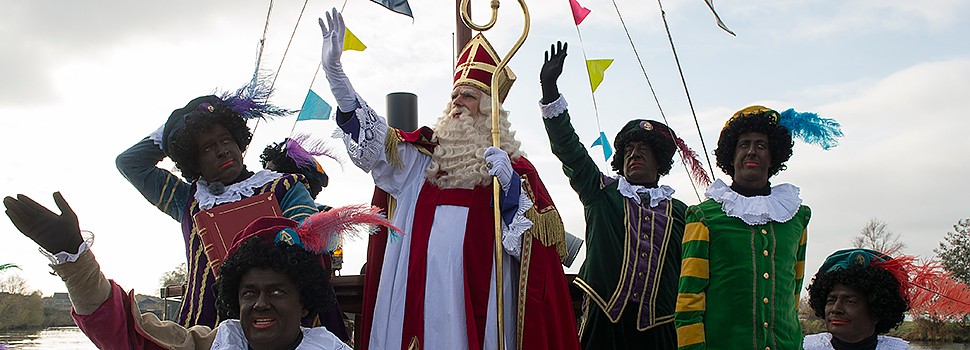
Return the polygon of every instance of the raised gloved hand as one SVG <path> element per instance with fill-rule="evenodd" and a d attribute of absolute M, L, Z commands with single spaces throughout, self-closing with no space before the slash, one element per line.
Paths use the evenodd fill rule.
<path fill-rule="evenodd" d="M 542 92 L 542 104 L 548 104 L 555 101 L 559 97 L 559 93 L 557 85 L 557 80 L 563 70 L 564 61 L 567 54 L 568 43 L 557 41 L 557 45 L 551 45 L 551 49 L 545 52 L 545 56 L 544 63 L 540 71 L 540 81 Z"/>
<path fill-rule="evenodd" d="M 77 217 L 71 208 L 59 192 L 54 192 L 53 197 L 55 202 L 62 214 L 56 214 L 25 195 L 20 194 L 15 198 L 9 196 L 4 198 L 3 203 L 6 208 L 5 212 L 17 229 L 48 252 L 55 254 L 61 252 L 76 254 L 81 243 L 82 239 Z"/>
<path fill-rule="evenodd" d="M 340 60 L 344 45 L 344 38 L 346 30 L 342 16 L 334 7 L 331 12 L 327 12 L 326 17 L 327 20 L 326 25 L 321 17 L 317 19 L 322 31 L 323 39 L 321 61 L 321 65 L 330 84 L 339 108 L 343 112 L 351 112 L 358 108 L 359 104 L 356 99 L 356 94 L 349 80 L 343 70 Z"/>
<path fill-rule="evenodd" d="M 514 171 L 513 170 L 509 156 L 505 151 L 499 148 L 491 147 L 485 148 L 484 156 L 490 176 L 496 176 L 504 192 L 508 191 Z"/>

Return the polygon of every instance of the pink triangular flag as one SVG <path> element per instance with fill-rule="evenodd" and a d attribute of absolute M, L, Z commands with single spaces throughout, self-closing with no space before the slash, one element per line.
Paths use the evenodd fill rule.
<path fill-rule="evenodd" d="M 577 0 L 569 0 L 571 9 L 574 19 L 576 25 L 578 26 L 586 17 L 591 11 L 588 9 L 580 5 Z"/>

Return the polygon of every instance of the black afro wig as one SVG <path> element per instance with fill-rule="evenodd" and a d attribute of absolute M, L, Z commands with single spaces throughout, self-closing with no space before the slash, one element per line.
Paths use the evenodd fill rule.
<path fill-rule="evenodd" d="M 758 132 L 767 135 L 769 142 L 768 146 L 771 158 L 771 164 L 768 170 L 768 177 L 775 176 L 778 172 L 787 168 L 784 163 L 789 160 L 792 154 L 793 140 L 788 130 L 783 126 L 777 125 L 777 113 L 769 110 L 764 112 L 752 115 L 734 118 L 729 123 L 721 132 L 714 152 L 716 157 L 717 166 L 729 176 L 734 177 L 734 160 L 737 143 L 741 134 L 749 132 Z"/>
<path fill-rule="evenodd" d="M 813 279 L 812 284 L 808 287 L 809 295 L 809 303 L 816 316 L 824 318 L 827 299 L 830 292 L 837 285 L 842 285 L 865 295 L 872 314 L 878 321 L 875 327 L 876 335 L 885 333 L 901 324 L 904 319 L 904 314 L 909 308 L 909 303 L 905 296 L 900 294 L 899 282 L 890 272 L 875 266 L 854 265 L 847 269 L 842 269 L 829 272 L 819 272 Z"/>
<path fill-rule="evenodd" d="M 242 243 L 236 252 L 227 258 L 220 268 L 220 277 L 215 286 L 217 293 L 217 308 L 219 319 L 238 319 L 240 310 L 238 292 L 242 276 L 252 268 L 267 268 L 287 275 L 298 287 L 301 305 L 309 312 L 307 317 L 311 318 L 328 310 L 336 304 L 335 296 L 328 280 L 329 272 L 324 269 L 316 256 L 300 247 L 287 244 L 266 241 L 253 237 Z"/>
<path fill-rule="evenodd" d="M 656 121 L 638 120 L 634 120 L 629 122 L 616 136 L 614 141 L 615 153 L 611 162 L 612 169 L 623 177 L 623 170 L 625 149 L 628 144 L 635 141 L 643 142 L 650 148 L 657 163 L 657 178 L 669 174 L 673 164 L 673 156 L 676 151 L 676 146 L 669 135 L 674 135 L 672 131 L 664 124 Z M 650 123 L 652 130 L 647 130 L 639 126 L 643 122 Z"/>

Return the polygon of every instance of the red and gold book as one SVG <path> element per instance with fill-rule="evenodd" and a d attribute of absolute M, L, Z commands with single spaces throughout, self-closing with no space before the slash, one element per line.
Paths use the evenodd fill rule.
<path fill-rule="evenodd" d="M 199 234 L 202 241 L 204 250 L 214 275 L 218 277 L 219 268 L 224 260 L 236 234 L 244 229 L 257 218 L 265 216 L 282 216 L 282 211 L 272 191 L 234 202 L 223 204 L 197 213 L 194 217 L 195 223 L 199 230 Z"/>

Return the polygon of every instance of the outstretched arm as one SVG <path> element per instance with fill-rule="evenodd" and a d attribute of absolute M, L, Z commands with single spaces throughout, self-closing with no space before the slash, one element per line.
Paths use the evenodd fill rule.
<path fill-rule="evenodd" d="M 542 92 L 542 104 L 550 104 L 560 97 L 557 85 L 557 81 L 562 72 L 565 58 L 567 54 L 568 44 L 557 41 L 557 45 L 551 45 L 550 50 L 545 52 L 545 60 L 540 72 L 540 81 Z"/>
<path fill-rule="evenodd" d="M 343 70 L 340 59 L 342 54 L 346 29 L 342 16 L 334 7 L 331 12 L 326 13 L 326 25 L 321 17 L 317 19 L 322 31 L 323 39 L 321 65 L 331 86 L 332 91 L 338 104 L 338 117 L 340 112 L 352 112 L 360 107 L 353 87 Z"/>

